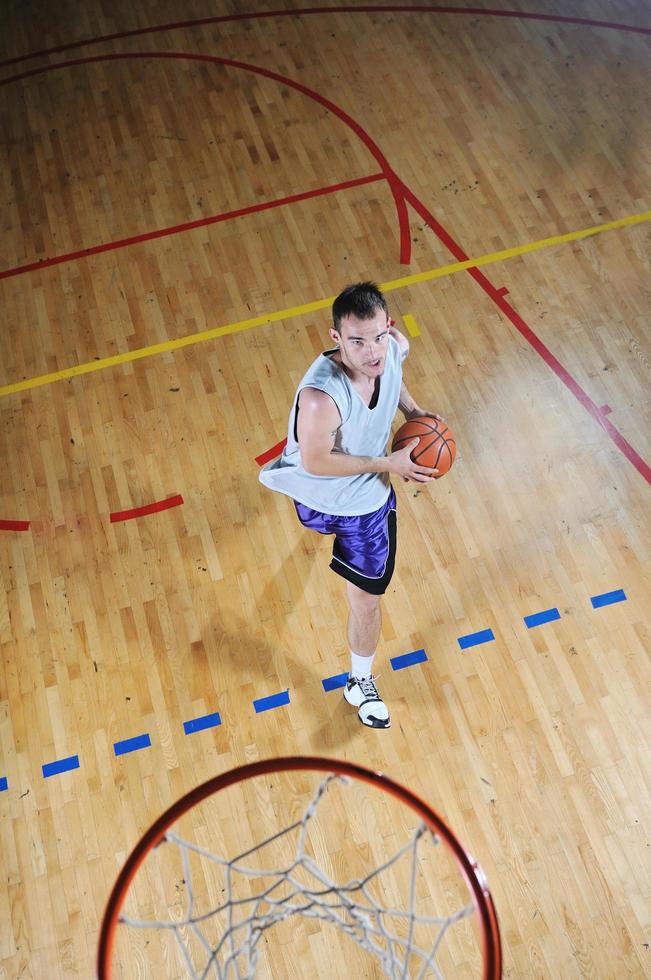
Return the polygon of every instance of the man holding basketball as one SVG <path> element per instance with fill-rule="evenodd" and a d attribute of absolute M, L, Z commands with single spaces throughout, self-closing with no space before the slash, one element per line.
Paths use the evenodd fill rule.
<path fill-rule="evenodd" d="M 391 715 L 378 693 L 372 668 L 381 628 L 380 596 L 386 591 L 394 570 L 396 543 L 396 497 L 390 482 L 391 473 L 420 484 L 434 480 L 437 471 L 413 462 L 409 456 L 418 439 L 387 456 L 386 449 L 395 412 L 399 407 L 407 419 L 425 415 L 440 418 L 416 405 L 402 379 L 402 364 L 409 351 L 409 340 L 394 327 L 383 295 L 374 283 L 366 282 L 347 287 L 333 302 L 333 325 L 329 332 L 337 347 L 322 353 L 309 368 L 298 387 L 290 413 L 287 444 L 280 458 L 262 469 L 260 479 L 263 485 L 292 497 L 301 524 L 320 533 L 335 535 L 331 568 L 345 579 L 349 606 L 348 633 L 352 664 L 344 691 L 345 700 L 357 707 L 361 723 L 373 728 L 389 728 Z"/>

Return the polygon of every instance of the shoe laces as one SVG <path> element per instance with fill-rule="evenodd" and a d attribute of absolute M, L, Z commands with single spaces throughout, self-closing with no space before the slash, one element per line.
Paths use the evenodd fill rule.
<path fill-rule="evenodd" d="M 363 695 L 367 698 L 381 700 L 375 682 L 378 679 L 379 675 L 373 675 L 368 678 L 356 679 Z"/>

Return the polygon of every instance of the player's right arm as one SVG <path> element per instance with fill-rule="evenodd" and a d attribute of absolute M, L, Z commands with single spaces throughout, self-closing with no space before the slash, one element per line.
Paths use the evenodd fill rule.
<path fill-rule="evenodd" d="M 390 472 L 416 482 L 429 482 L 438 471 L 414 463 L 410 457 L 410 451 L 417 444 L 418 438 L 412 441 L 400 450 L 384 457 L 360 456 L 334 451 L 336 434 L 342 420 L 335 403 L 331 397 L 319 389 L 307 387 L 301 390 L 298 400 L 297 437 L 303 466 L 308 473 L 319 476 L 351 476 L 367 473 Z"/>

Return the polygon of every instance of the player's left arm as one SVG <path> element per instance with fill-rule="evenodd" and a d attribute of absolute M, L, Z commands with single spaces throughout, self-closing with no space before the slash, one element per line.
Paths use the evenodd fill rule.
<path fill-rule="evenodd" d="M 431 417 L 443 422 L 444 420 L 441 416 L 418 405 L 403 381 L 401 387 L 399 399 L 399 408 L 403 413 L 406 420 L 419 417 Z"/>
<path fill-rule="evenodd" d="M 431 417 L 443 422 L 444 420 L 440 415 L 420 407 L 409 392 L 403 380 L 401 387 L 399 402 L 399 408 L 403 413 L 406 420 L 418 417 Z M 410 343 L 407 337 L 395 328 L 395 321 L 390 320 L 389 333 L 399 345 L 401 353 L 401 358 L 404 363 L 410 349 Z"/>
<path fill-rule="evenodd" d="M 401 354 L 401 360 L 404 362 L 409 353 L 410 347 L 410 343 L 407 337 L 395 328 L 395 320 L 389 319 L 389 335 L 398 343 Z"/>

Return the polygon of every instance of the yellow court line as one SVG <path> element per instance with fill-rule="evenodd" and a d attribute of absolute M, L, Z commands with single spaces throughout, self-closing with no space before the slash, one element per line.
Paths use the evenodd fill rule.
<path fill-rule="evenodd" d="M 651 210 L 634 215 L 603 224 L 517 246 L 444 266 L 398 279 L 382 285 L 382 290 L 387 291 L 427 281 L 479 266 L 487 265 L 558 244 L 579 240 L 612 230 L 645 222 L 651 220 Z"/>
<path fill-rule="evenodd" d="M 123 353 L 81 364 L 0 387 L 0 397 L 101 370 L 159 354 L 176 350 L 222 336 L 248 330 L 256 327 L 310 313 L 330 307 L 335 297 L 323 299 L 248 319 Z M 490 264 L 535 251 L 550 246 L 579 240 L 608 231 L 641 223 L 651 220 L 651 210 L 603 224 L 521 245 L 428 270 L 381 284 L 382 291 L 387 292 L 450 275 L 467 269 Z"/>
<path fill-rule="evenodd" d="M 415 318 L 410 314 L 403 314 L 401 318 L 408 332 L 411 337 L 416 337 L 420 336 L 420 331 L 417 325 Z"/>

